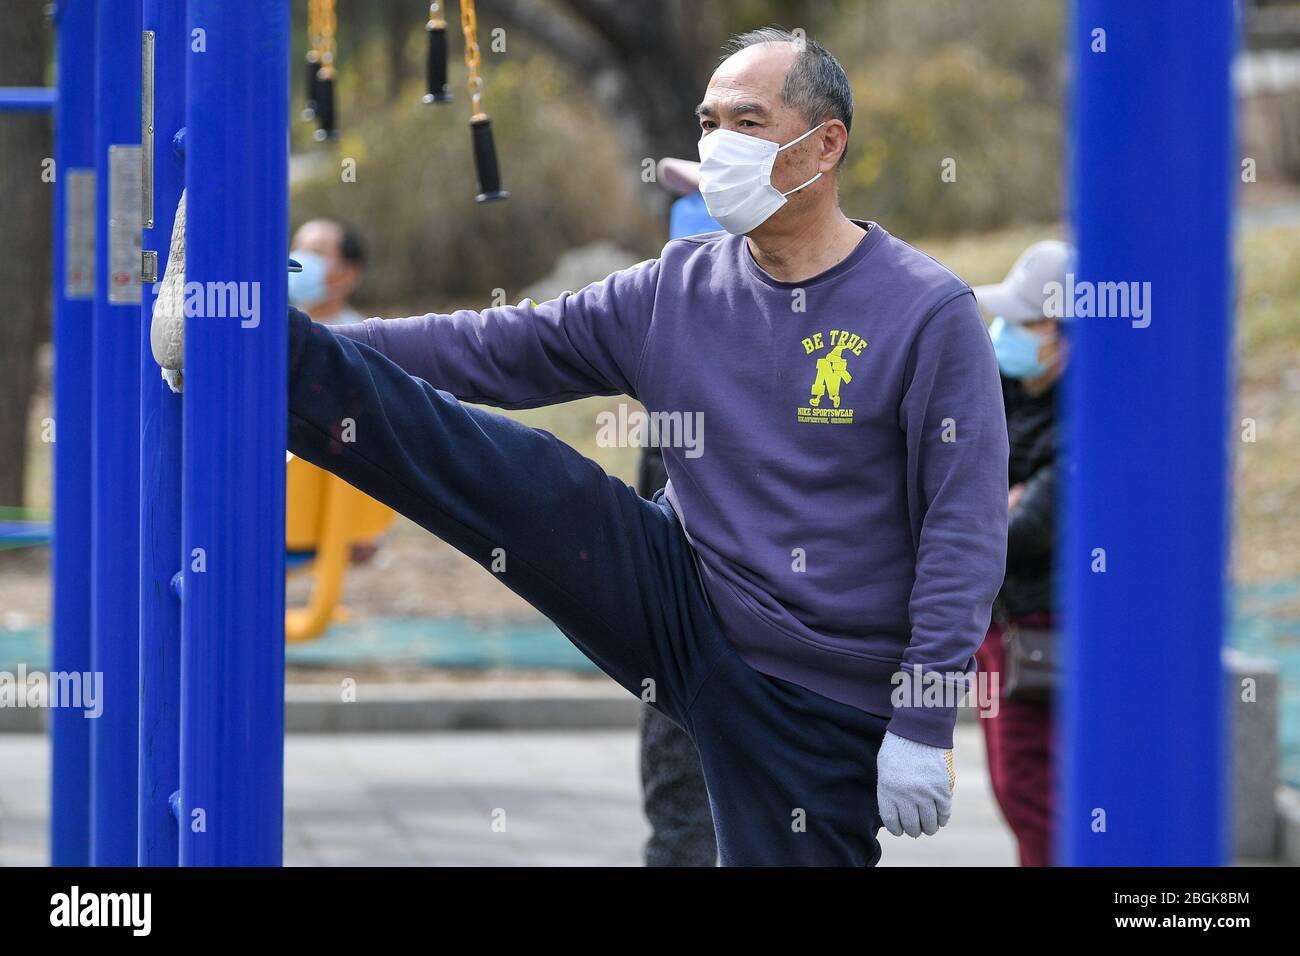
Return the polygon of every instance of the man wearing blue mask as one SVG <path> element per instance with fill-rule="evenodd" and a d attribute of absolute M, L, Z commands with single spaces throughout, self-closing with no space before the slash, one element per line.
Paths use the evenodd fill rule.
<path fill-rule="evenodd" d="M 302 266 L 301 271 L 290 273 L 288 292 L 290 303 L 305 312 L 315 321 L 333 325 L 360 323 L 365 317 L 351 306 L 351 298 L 363 280 L 365 269 L 365 251 L 360 235 L 354 227 L 334 218 L 316 218 L 303 223 L 295 233 L 291 245 L 290 257 Z"/>
<path fill-rule="evenodd" d="M 658 256 L 552 301 L 327 328 L 290 314 L 290 449 L 401 512 L 478 561 L 547 616 L 615 681 L 686 730 L 698 746 L 723 865 L 873 865 L 881 856 L 878 829 L 917 837 L 938 832 L 951 814 L 953 726 L 1005 567 L 1007 436 L 995 355 L 971 290 L 961 279 L 871 221 L 851 219 L 838 206 L 837 177 L 852 126 L 852 94 L 845 72 L 829 51 L 805 37 L 769 27 L 734 38 L 698 106 L 701 194 L 723 232 L 672 240 Z M 469 403 L 523 408 L 621 392 L 639 400 L 657 420 L 670 482 L 649 502 L 556 438 Z M 840 399 L 812 404 L 820 364 L 830 354 Z M 355 441 L 337 440 L 343 419 L 351 420 Z"/>

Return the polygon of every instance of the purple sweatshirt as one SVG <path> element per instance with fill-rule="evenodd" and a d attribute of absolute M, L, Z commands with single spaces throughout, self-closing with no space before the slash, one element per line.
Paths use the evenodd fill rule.
<path fill-rule="evenodd" d="M 547 303 L 364 323 L 335 329 L 382 352 L 412 375 L 469 402 L 522 409 L 594 395 L 628 394 L 654 413 L 681 413 L 704 426 L 685 447 L 664 447 L 669 498 L 696 552 L 707 594 L 728 640 L 750 667 L 891 720 L 893 733 L 935 746 L 951 747 L 956 707 L 934 680 L 967 672 L 987 627 L 992 601 L 1003 579 L 1006 541 L 1008 444 L 997 362 L 971 290 L 962 280 L 876 224 L 858 223 L 869 231 L 848 258 L 799 284 L 775 280 L 756 264 L 744 238 L 715 233 L 669 242 L 660 255 Z M 896 695 L 921 685 L 933 689 L 929 697 Z"/>

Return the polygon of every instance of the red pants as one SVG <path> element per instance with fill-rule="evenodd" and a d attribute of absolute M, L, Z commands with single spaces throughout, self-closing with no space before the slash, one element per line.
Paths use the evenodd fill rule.
<path fill-rule="evenodd" d="M 988 717 L 981 713 L 979 721 L 984 731 L 992 789 L 1003 816 L 1017 838 L 1021 866 L 1052 866 L 1053 784 L 1053 732 L 1051 703 L 999 699 L 996 717 Z M 1001 673 L 1004 660 L 1001 629 L 996 625 L 991 626 L 976 656 L 979 671 Z"/>

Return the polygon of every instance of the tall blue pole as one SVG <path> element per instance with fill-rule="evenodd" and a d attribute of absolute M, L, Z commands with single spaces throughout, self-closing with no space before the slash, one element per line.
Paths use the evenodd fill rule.
<path fill-rule="evenodd" d="M 94 300 L 95 170 L 94 110 L 95 0 L 66 0 L 56 7 L 58 97 L 55 109 L 55 146 L 56 174 L 54 246 L 53 400 L 56 432 L 53 453 L 54 530 L 52 556 L 53 599 L 51 669 L 57 673 L 88 675 L 91 671 L 91 486 L 90 481 L 93 354 L 91 347 Z M 91 725 L 83 710 L 59 707 L 51 709 L 51 864 L 57 866 L 85 866 L 90 864 Z"/>
<path fill-rule="evenodd" d="M 1224 623 L 1229 364 L 1231 352 L 1230 219 L 1234 173 L 1230 61 L 1236 44 L 1231 0 L 1206 0 L 1193 11 L 1177 0 L 1076 0 L 1070 42 L 1074 74 L 1073 210 L 1078 256 L 1075 304 L 1091 282 L 1150 283 L 1128 288 L 1130 315 L 1110 318 L 1075 316 L 1067 387 L 1068 449 L 1072 460 L 1065 507 L 1066 672 L 1070 676 L 1063 701 L 1061 861 L 1072 865 L 1212 865 L 1224 862 L 1224 780 L 1220 664 Z M 1130 294 L 1146 292 L 1146 316 L 1137 315 Z M 1118 287 L 1092 287 L 1102 298 Z"/>
<path fill-rule="evenodd" d="M 179 844 L 177 821 L 170 808 L 170 797 L 179 788 L 180 658 L 180 605 L 171 582 L 181 566 L 181 477 L 182 399 L 164 383 L 149 346 L 148 329 L 157 287 L 147 283 L 142 295 L 140 514 L 140 691 L 138 827 L 138 862 L 144 866 L 173 866 L 178 864 Z M 144 204 L 143 248 L 155 255 L 158 281 L 166 265 L 175 212 L 184 184 L 184 159 L 172 142 L 185 123 L 186 6 L 174 0 L 143 0 L 144 43 L 142 140 L 145 153 L 146 188 L 153 187 Z"/>
<path fill-rule="evenodd" d="M 136 826 L 138 730 L 138 552 L 140 331 L 139 264 L 140 162 L 140 0 L 98 0 L 97 25 L 95 154 L 97 166 L 96 259 L 93 348 L 95 357 L 92 456 L 92 664 L 103 680 L 103 712 L 92 727 L 92 864 L 134 866 L 137 857 Z"/>
<path fill-rule="evenodd" d="M 282 859 L 283 745 L 284 460 L 287 428 L 287 217 L 289 3 L 260 0 L 190 0 L 187 105 L 187 279 L 204 293 L 203 315 L 187 319 L 184 396 L 182 669 L 181 860 L 182 865 L 279 865 Z"/>

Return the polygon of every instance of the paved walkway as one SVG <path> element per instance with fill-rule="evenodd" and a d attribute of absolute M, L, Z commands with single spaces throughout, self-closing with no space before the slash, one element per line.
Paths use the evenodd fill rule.
<path fill-rule="evenodd" d="M 286 751 L 286 863 L 293 865 L 638 865 L 647 829 L 639 807 L 636 737 L 632 731 L 497 734 L 488 732 L 289 736 Z M 957 766 L 959 781 L 953 822 L 937 838 L 885 838 L 884 865 L 1010 865 L 1014 858 L 1011 840 L 996 815 L 989 791 L 978 727 L 958 727 Z M 48 743 L 39 735 L 0 735 L 0 865 L 44 865 L 47 860 Z"/>

